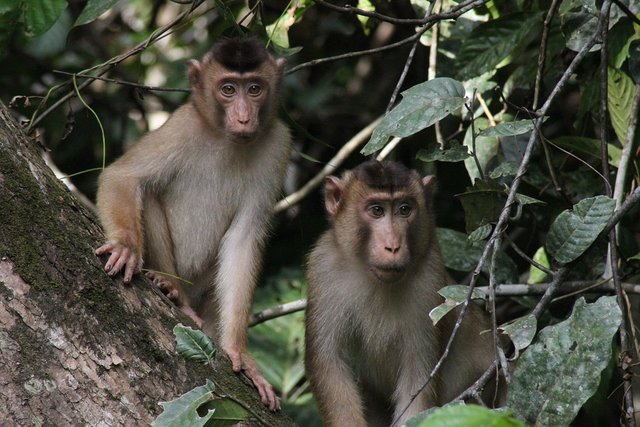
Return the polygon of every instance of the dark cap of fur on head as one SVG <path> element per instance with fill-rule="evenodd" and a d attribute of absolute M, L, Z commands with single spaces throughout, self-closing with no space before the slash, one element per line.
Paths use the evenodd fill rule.
<path fill-rule="evenodd" d="M 358 166 L 353 170 L 353 174 L 362 181 L 370 188 L 379 190 L 388 191 L 392 193 L 397 189 L 405 188 L 410 185 L 413 175 L 413 171 L 398 162 L 390 161 L 383 161 L 371 160 L 363 163 Z"/>
<path fill-rule="evenodd" d="M 254 70 L 267 60 L 269 55 L 266 49 L 257 37 L 249 36 L 244 36 L 235 38 L 223 39 L 214 44 L 211 51 L 214 59 L 228 69 L 233 71 L 242 72 L 246 72 Z"/>

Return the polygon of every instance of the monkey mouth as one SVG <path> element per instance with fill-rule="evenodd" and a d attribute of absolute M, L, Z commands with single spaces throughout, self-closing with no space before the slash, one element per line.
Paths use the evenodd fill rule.
<path fill-rule="evenodd" d="M 370 270 L 377 279 L 382 282 L 387 283 L 394 283 L 400 280 L 404 276 L 406 269 L 402 266 L 397 265 L 385 266 L 379 266 L 371 265 Z"/>
<path fill-rule="evenodd" d="M 231 139 L 235 142 L 239 144 L 246 144 L 250 143 L 255 139 L 256 133 L 257 132 L 236 132 L 232 134 L 232 138 Z"/>

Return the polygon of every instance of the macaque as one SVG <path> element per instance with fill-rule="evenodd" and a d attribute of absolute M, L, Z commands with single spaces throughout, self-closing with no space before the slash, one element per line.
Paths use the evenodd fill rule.
<path fill-rule="evenodd" d="M 111 276 L 123 271 L 125 284 L 130 282 L 134 273 L 140 272 L 144 264 L 154 282 L 222 348 L 231 359 L 233 371 L 246 373 L 256 387 L 263 402 L 272 410 L 279 409 L 279 402 L 272 387 L 264 378 L 247 349 L 247 334 L 250 309 L 273 205 L 280 191 L 290 154 L 290 131 L 276 116 L 285 60 L 274 58 L 255 37 L 243 37 L 218 41 L 201 61 L 191 60 L 188 66 L 188 78 L 192 91 L 191 101 L 177 109 L 162 127 L 145 135 L 127 152 L 100 175 L 97 204 L 108 242 L 96 249 L 96 255 L 109 254 L 104 270 Z"/>
<path fill-rule="evenodd" d="M 426 409 L 446 403 L 474 383 L 492 362 L 495 354 L 490 323 L 481 308 L 471 304 L 449 354 L 439 371 L 412 403 L 411 399 L 425 383 L 442 354 L 456 320 L 456 314 L 450 313 L 434 326 L 428 313 L 444 300 L 436 291 L 453 282 L 446 272 L 434 231 L 434 216 L 432 202 L 435 176 L 420 177 L 417 172 L 391 161 L 368 161 L 338 178 L 330 175 L 325 181 L 325 207 L 330 218 L 331 228 L 322 235 L 309 256 L 307 275 L 309 286 L 306 319 L 306 369 L 325 426 L 341 426 L 390 425 L 395 419 L 400 426 L 409 418 Z"/>

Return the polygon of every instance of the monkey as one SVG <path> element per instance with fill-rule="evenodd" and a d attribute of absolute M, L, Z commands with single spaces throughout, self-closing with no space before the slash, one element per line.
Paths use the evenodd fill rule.
<path fill-rule="evenodd" d="M 484 311 L 474 304 L 470 304 L 452 348 L 440 370 L 424 389 L 420 391 L 442 354 L 456 321 L 456 314 L 450 313 L 433 326 L 428 313 L 443 301 L 437 292 L 441 287 L 454 283 L 447 273 L 435 235 L 433 197 L 436 178 L 431 175 L 423 177 L 397 162 L 369 160 L 340 177 L 325 177 L 324 201 L 331 227 L 322 234 L 308 256 L 307 265 L 308 292 L 305 325 L 305 368 L 325 426 L 390 425 L 395 419 L 399 425 L 423 410 L 446 403 L 473 384 L 493 362 L 495 353 L 492 336 L 490 323 Z"/>
<path fill-rule="evenodd" d="M 280 192 L 289 160 L 291 138 L 289 128 L 276 116 L 285 60 L 273 57 L 256 37 L 245 36 L 217 41 L 202 59 L 189 61 L 187 74 L 191 89 L 191 99 L 176 110 L 161 127 L 146 134 L 124 154 L 101 172 L 96 199 L 99 216 L 104 227 L 107 242 L 95 250 L 96 255 L 109 254 L 104 269 L 111 277 L 122 271 L 125 284 L 145 266 L 154 282 L 221 347 L 229 357 L 235 372 L 243 371 L 256 387 L 263 402 L 273 411 L 280 405 L 272 386 L 265 379 L 247 349 L 248 322 L 253 295 L 262 261 L 262 253 L 268 233 L 272 208 Z"/>

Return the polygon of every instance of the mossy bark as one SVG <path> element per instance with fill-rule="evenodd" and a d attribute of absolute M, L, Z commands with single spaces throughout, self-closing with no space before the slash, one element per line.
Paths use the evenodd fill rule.
<path fill-rule="evenodd" d="M 270 425 L 293 425 L 283 413 L 270 414 L 246 380 L 232 373 L 228 360 L 219 354 L 212 367 L 184 359 L 176 353 L 172 327 L 180 321 L 186 324 L 191 323 L 144 278 L 139 277 L 128 287 L 117 277 L 114 281 L 104 273 L 101 262 L 92 252 L 104 239 L 94 215 L 73 196 L 42 161 L 38 147 L 25 136 L 4 105 L 0 104 L 0 425 L 34 425 L 149 425 L 161 411 L 158 402 L 171 400 L 210 379 L 225 393 L 242 402 L 262 423 Z"/>

